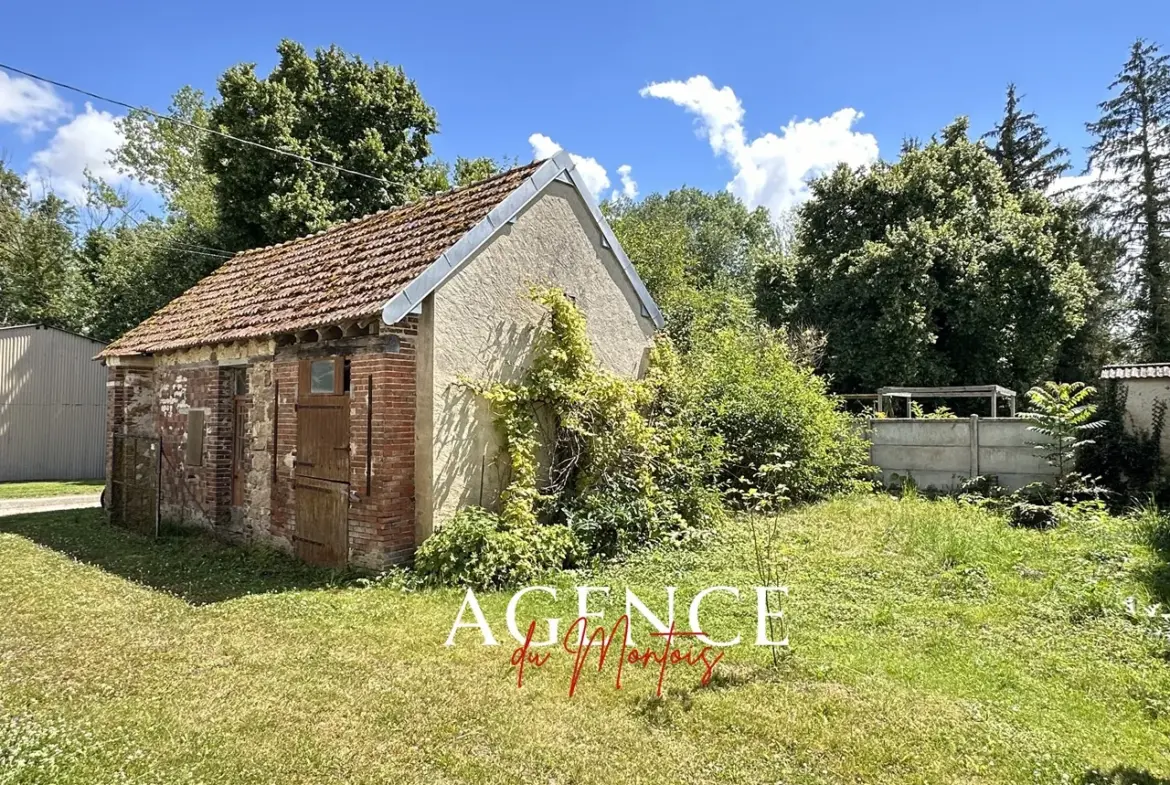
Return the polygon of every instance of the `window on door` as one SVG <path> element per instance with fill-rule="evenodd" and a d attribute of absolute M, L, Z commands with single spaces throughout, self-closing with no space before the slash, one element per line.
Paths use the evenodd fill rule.
<path fill-rule="evenodd" d="M 303 360 L 301 366 L 301 379 L 302 389 L 307 391 L 309 395 L 341 395 L 349 392 L 350 376 L 350 360 L 338 357 Z"/>

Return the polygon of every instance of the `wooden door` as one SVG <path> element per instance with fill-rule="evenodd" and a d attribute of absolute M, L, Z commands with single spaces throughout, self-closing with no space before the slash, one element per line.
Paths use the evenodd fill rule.
<path fill-rule="evenodd" d="M 297 405 L 297 435 L 295 472 L 296 520 L 295 549 L 298 556 L 309 563 L 342 567 L 348 560 L 349 440 L 349 395 L 344 373 L 347 366 L 340 357 L 302 361 Z"/>
<path fill-rule="evenodd" d="M 348 485 L 297 476 L 295 489 L 296 509 L 296 532 L 294 536 L 295 552 L 298 558 L 310 564 L 326 566 L 345 566 L 348 556 L 347 524 L 348 504 Z"/>
<path fill-rule="evenodd" d="M 299 400 L 296 407 L 297 419 L 296 475 L 323 480 L 349 483 L 349 395 L 315 395 Z"/>

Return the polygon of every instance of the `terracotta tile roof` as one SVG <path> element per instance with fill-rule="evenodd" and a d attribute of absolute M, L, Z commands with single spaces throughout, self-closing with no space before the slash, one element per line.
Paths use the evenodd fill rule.
<path fill-rule="evenodd" d="M 1146 364 L 1121 364 L 1104 366 L 1099 378 L 1108 379 L 1164 378 L 1170 378 L 1170 363 L 1148 363 Z"/>
<path fill-rule="evenodd" d="M 241 253 L 105 348 L 101 356 L 131 355 L 270 336 L 375 315 L 392 298 L 480 221 L 538 168 L 541 162 L 534 162 L 472 185 L 357 219 L 301 239 Z"/>

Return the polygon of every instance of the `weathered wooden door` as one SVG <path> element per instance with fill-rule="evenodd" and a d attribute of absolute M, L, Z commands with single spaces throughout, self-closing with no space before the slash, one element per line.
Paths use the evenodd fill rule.
<path fill-rule="evenodd" d="M 349 439 L 349 394 L 342 377 L 343 363 L 339 357 L 325 360 L 304 361 L 302 367 L 297 406 L 295 551 L 300 558 L 309 563 L 334 566 L 344 565 L 348 559 Z M 331 363 L 333 370 L 329 373 L 317 366 Z"/>
<path fill-rule="evenodd" d="M 295 549 L 297 557 L 308 563 L 326 566 L 344 566 L 348 556 L 347 527 L 348 503 L 348 485 L 339 483 L 298 476 L 296 482 L 296 522 Z"/>
<path fill-rule="evenodd" d="M 335 396 L 314 396 L 300 399 L 297 404 L 297 445 L 296 469 L 298 475 L 324 480 L 349 483 L 349 399 L 347 395 Z"/>

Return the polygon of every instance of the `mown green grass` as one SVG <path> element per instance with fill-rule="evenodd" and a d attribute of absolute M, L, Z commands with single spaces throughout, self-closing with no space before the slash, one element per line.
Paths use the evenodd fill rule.
<path fill-rule="evenodd" d="M 34 482 L 0 483 L 0 500 L 73 495 L 100 493 L 104 484 L 102 480 L 87 481 L 40 481 Z"/>
<path fill-rule="evenodd" d="M 815 506 L 782 516 L 779 556 L 791 595 L 785 606 L 792 646 L 776 669 L 765 650 L 745 645 L 730 650 L 711 685 L 699 687 L 698 672 L 669 672 L 665 699 L 653 699 L 655 674 L 628 670 L 623 690 L 613 690 L 612 671 L 584 676 L 574 698 L 567 697 L 570 665 L 565 656 L 527 674 L 524 689 L 517 690 L 503 614 L 509 594 L 482 594 L 482 606 L 502 645 L 483 648 L 476 633 L 463 631 L 455 648 L 443 645 L 463 595 L 456 591 L 409 592 L 392 581 L 365 588 L 344 575 L 307 569 L 277 556 L 232 549 L 173 531 L 155 543 L 107 528 L 91 510 L 0 519 L 0 767 L 0 783 L 626 782 L 1165 782 L 1170 775 L 1170 662 L 1152 627 L 1124 609 L 1169 599 L 1163 540 L 1149 538 L 1143 522 L 1126 520 L 1043 533 L 1009 529 L 997 518 L 951 504 L 866 497 Z M 610 585 L 616 617 L 625 586 L 662 612 L 664 585 L 674 585 L 683 604 L 705 585 L 753 586 L 750 543 L 740 520 L 700 549 L 654 551 L 629 564 L 550 579 L 562 591 L 560 603 L 530 595 L 521 617 L 576 617 L 572 585 Z M 754 634 L 753 607 L 711 601 L 703 624 L 713 635 Z"/>

